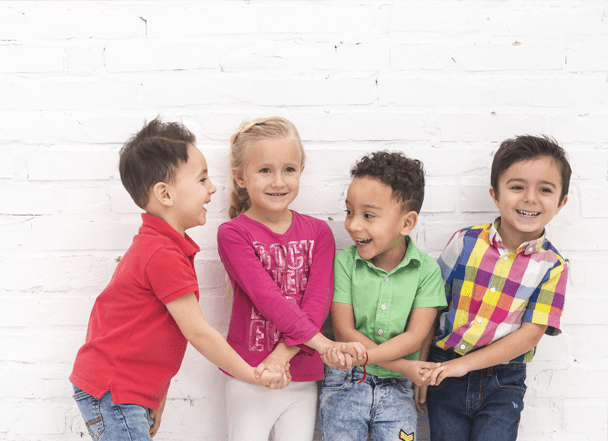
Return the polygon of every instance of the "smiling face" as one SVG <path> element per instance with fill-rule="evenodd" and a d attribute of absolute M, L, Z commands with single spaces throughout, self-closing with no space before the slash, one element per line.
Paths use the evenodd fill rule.
<path fill-rule="evenodd" d="M 498 183 L 498 189 L 490 188 L 490 193 L 501 214 L 501 221 L 498 231 L 506 248 L 513 252 L 523 243 L 540 238 L 545 227 L 567 202 L 567 196 L 560 202 L 562 187 L 559 166 L 553 158 L 546 156 L 537 158 L 516 162 L 500 175 Z"/>
<path fill-rule="evenodd" d="M 302 160 L 299 148 L 295 140 L 290 137 L 275 139 L 262 139 L 248 146 L 244 170 L 240 172 L 234 172 L 235 182 L 241 187 L 247 189 L 251 202 L 251 206 L 244 214 L 262 223 L 275 222 L 291 216 L 288 206 L 298 196 L 300 177 L 303 170 Z"/>
<path fill-rule="evenodd" d="M 348 188 L 346 203 L 346 214 L 345 227 L 356 245 L 360 256 L 364 259 L 372 261 L 376 267 L 382 268 L 389 272 L 393 269 L 403 260 L 406 250 L 405 237 L 415 227 L 418 215 L 413 211 L 402 211 L 402 204 L 394 198 L 392 188 L 388 185 L 368 176 L 355 177 Z"/>
<path fill-rule="evenodd" d="M 211 195 L 217 191 L 215 186 L 208 177 L 208 169 L 206 161 L 202 153 L 194 146 L 191 143 L 188 147 L 188 159 L 186 163 L 182 163 L 177 170 L 175 178 L 172 182 L 168 184 L 168 190 L 173 200 L 173 206 L 171 212 L 172 226 L 183 235 L 186 229 L 206 224 L 206 208 L 203 206 L 211 201 Z"/>

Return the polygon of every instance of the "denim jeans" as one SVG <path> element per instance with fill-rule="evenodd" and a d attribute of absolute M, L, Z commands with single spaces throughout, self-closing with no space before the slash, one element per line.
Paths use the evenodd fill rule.
<path fill-rule="evenodd" d="M 522 363 L 493 366 L 489 368 L 473 371 L 462 377 L 453 377 L 444 379 L 439 386 L 428 386 L 427 401 L 431 437 L 432 441 L 484 441 L 491 440 L 512 441 L 516 440 L 521 412 L 524 406 L 523 400 L 526 389 L 525 381 L 526 373 L 526 365 Z M 429 361 L 444 362 L 461 356 L 458 354 L 431 347 Z"/>
<path fill-rule="evenodd" d="M 412 382 L 405 378 L 379 378 L 369 375 L 364 382 L 359 384 L 364 372 L 357 367 L 344 371 L 326 366 L 322 392 L 320 398 L 320 413 L 322 424 L 323 441 L 366 441 L 369 433 L 375 441 L 415 441 L 415 434 L 417 423 L 417 415 L 413 398 Z"/>
<path fill-rule="evenodd" d="M 83 417 L 88 430 L 93 440 L 104 441 L 152 441 L 149 431 L 154 422 L 150 416 L 150 410 L 143 406 L 132 404 L 114 404 L 109 390 L 102 398 L 98 399 L 84 391 L 74 385 L 74 398 Z"/>

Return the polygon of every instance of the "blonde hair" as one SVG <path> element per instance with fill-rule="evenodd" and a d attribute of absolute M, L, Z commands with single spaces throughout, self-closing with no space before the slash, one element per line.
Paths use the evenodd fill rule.
<path fill-rule="evenodd" d="M 229 165 L 231 170 L 229 201 L 229 205 L 228 214 L 231 219 L 248 210 L 252 204 L 246 188 L 239 187 L 234 177 L 235 173 L 243 173 L 247 160 L 248 146 L 258 141 L 265 139 L 279 139 L 289 136 L 295 140 L 300 152 L 302 166 L 305 162 L 305 155 L 298 131 L 292 122 L 282 117 L 271 117 L 269 118 L 261 118 L 244 122 L 235 133 L 231 136 L 230 141 Z"/>

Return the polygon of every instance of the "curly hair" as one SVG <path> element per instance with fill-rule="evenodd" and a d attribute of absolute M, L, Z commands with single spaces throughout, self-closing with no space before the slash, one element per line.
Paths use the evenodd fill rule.
<path fill-rule="evenodd" d="M 498 197 L 498 187 L 500 176 L 512 165 L 517 162 L 547 157 L 553 158 L 560 170 L 562 187 L 560 199 L 560 203 L 568 193 L 570 180 L 572 171 L 564 149 L 558 145 L 556 140 L 544 135 L 540 137 L 528 135 L 525 135 L 503 141 L 494 156 L 491 171 L 491 185 Z"/>
<path fill-rule="evenodd" d="M 300 151 L 301 165 L 305 164 L 305 155 L 298 131 L 293 123 L 285 118 L 277 117 L 271 117 L 269 118 L 261 118 L 244 122 L 234 134 L 230 138 L 231 147 L 230 145 L 229 161 L 231 172 L 228 215 L 232 219 L 250 208 L 251 202 L 247 189 L 238 186 L 234 177 L 235 173 L 240 173 L 244 170 L 247 160 L 248 146 L 263 139 L 278 139 L 286 137 L 292 137 L 295 141 Z"/>
<path fill-rule="evenodd" d="M 412 159 L 399 152 L 378 151 L 367 155 L 360 159 L 352 169 L 350 173 L 352 178 L 361 177 L 371 177 L 391 187 L 394 196 L 402 205 L 402 211 L 411 211 L 420 212 L 424 198 L 425 174 L 422 162 L 416 159 Z"/>
<path fill-rule="evenodd" d="M 196 139 L 193 133 L 180 123 L 174 122 L 163 123 L 158 117 L 143 126 L 141 130 L 127 141 L 120 150 L 119 169 L 121 180 L 125 188 L 139 207 L 144 209 L 148 205 L 150 189 L 158 182 L 170 182 L 174 179 L 177 166 L 188 161 L 188 144 L 194 144 Z"/>

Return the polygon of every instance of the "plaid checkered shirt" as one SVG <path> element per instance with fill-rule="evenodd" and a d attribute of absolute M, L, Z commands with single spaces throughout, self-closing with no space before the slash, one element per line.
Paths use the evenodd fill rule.
<path fill-rule="evenodd" d="M 462 355 L 491 343 L 519 329 L 522 322 L 529 322 L 548 326 L 546 335 L 557 335 L 561 333 L 559 328 L 564 302 L 568 270 L 567 264 L 559 253 L 543 235 L 539 239 L 523 243 L 514 254 L 505 249 L 497 230 L 501 218 L 497 218 L 494 224 L 481 225 L 463 229 L 453 235 L 438 260 L 444 282 L 448 311 L 441 314 L 439 328 L 434 344 L 441 349 L 452 350 Z M 510 361 L 510 363 L 527 363 L 533 359 L 536 348 Z"/>

